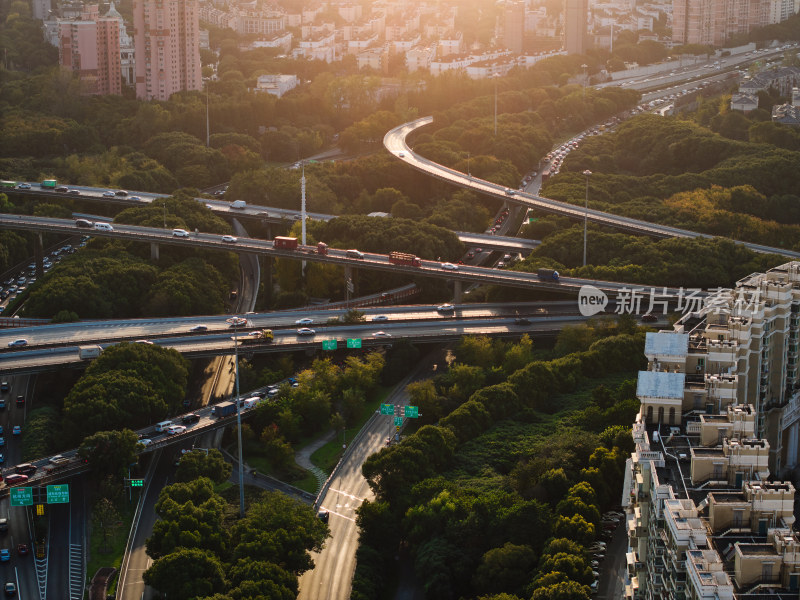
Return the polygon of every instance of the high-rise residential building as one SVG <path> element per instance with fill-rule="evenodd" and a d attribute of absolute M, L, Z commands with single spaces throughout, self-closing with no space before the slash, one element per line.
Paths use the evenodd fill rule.
<path fill-rule="evenodd" d="M 32 12 L 32 18 L 39 20 L 44 20 L 48 18 L 52 9 L 51 4 L 51 0 L 32 0 L 32 4 L 31 8 Z"/>
<path fill-rule="evenodd" d="M 504 45 L 515 54 L 522 54 L 524 49 L 525 4 L 525 3 L 519 0 L 505 3 Z"/>
<path fill-rule="evenodd" d="M 200 90 L 202 86 L 202 74 L 199 50 L 199 25 L 197 0 L 133 0 L 136 89 L 137 98 L 149 100 L 168 100 L 172 94 L 184 90 Z"/>
<path fill-rule="evenodd" d="M 565 0 L 564 25 L 564 46 L 567 54 L 583 54 L 587 51 L 588 29 L 588 0 Z"/>
<path fill-rule="evenodd" d="M 111 16 L 99 17 L 97 5 L 86 5 L 80 19 L 59 21 L 59 60 L 61 66 L 76 73 L 81 81 L 81 92 L 87 94 L 121 94 L 120 41 L 120 28 L 121 20 Z"/>
<path fill-rule="evenodd" d="M 640 373 L 636 391 L 642 407 L 632 430 L 636 449 L 628 463 L 624 501 L 627 507 L 629 545 L 626 599 L 741 600 L 764 597 L 796 600 L 800 591 L 800 535 L 793 531 L 795 487 L 787 481 L 773 480 L 772 475 L 784 477 L 799 464 L 800 444 L 800 262 L 790 262 L 764 273 L 755 273 L 740 280 L 732 290 L 718 290 L 709 295 L 703 306 L 694 306 L 670 330 L 647 334 L 645 345 L 648 369 Z"/>
<path fill-rule="evenodd" d="M 780 22 L 797 12 L 796 0 L 673 0 L 673 42 L 677 44 L 698 44 L 718 46 L 725 44 L 729 37 L 736 34 L 745 34 L 755 27 L 759 27 Z"/>

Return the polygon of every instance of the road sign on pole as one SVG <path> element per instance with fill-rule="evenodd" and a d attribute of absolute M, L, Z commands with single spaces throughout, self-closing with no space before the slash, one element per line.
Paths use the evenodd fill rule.
<path fill-rule="evenodd" d="M 336 350 L 337 348 L 337 340 L 333 339 L 335 340 L 323 340 L 322 343 L 322 349 L 325 350 Z"/>
<path fill-rule="evenodd" d="M 419 418 L 418 406 L 404 406 L 404 413 L 405 417 L 410 418 Z"/>
<path fill-rule="evenodd" d="M 362 340 L 359 338 L 348 338 L 347 341 L 347 348 L 350 349 L 358 349 L 362 348 Z"/>
<path fill-rule="evenodd" d="M 395 417 L 394 419 L 394 423 L 396 427 L 398 427 L 402 426 L 403 422 L 403 417 Z"/>
<path fill-rule="evenodd" d="M 21 488 L 11 488 L 10 493 L 10 506 L 33 506 L 33 499 L 32 488 L 27 488 L 23 487 Z"/>
<path fill-rule="evenodd" d="M 68 484 L 60 484 L 56 485 L 47 485 L 47 503 L 52 504 L 69 503 L 69 488 Z"/>
<path fill-rule="evenodd" d="M 143 487 L 143 479 L 130 479 L 130 483 L 131 487 Z"/>
<path fill-rule="evenodd" d="M 383 415 L 393 415 L 394 413 L 394 405 L 392 404 L 381 404 L 380 409 L 380 414 Z"/>

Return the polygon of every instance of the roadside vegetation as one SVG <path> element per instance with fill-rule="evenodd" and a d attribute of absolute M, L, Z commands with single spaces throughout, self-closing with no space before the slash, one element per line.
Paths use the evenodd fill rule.
<path fill-rule="evenodd" d="M 599 534 L 601 512 L 618 503 L 624 462 L 633 446 L 629 427 L 639 407 L 632 378 L 645 361 L 641 352 L 644 336 L 631 322 L 571 327 L 557 345 L 550 360 L 534 360 L 532 344 L 526 337 L 517 343 L 467 337 L 455 350 L 455 362 L 440 376 L 408 386 L 412 401 L 424 416 L 418 431 L 367 459 L 362 470 L 377 498 L 359 508 L 360 545 L 352 598 L 359 600 L 383 598 L 397 554 L 410 560 L 427 597 L 450 598 L 503 595 L 506 599 L 588 598 L 592 581 L 589 547 Z"/>

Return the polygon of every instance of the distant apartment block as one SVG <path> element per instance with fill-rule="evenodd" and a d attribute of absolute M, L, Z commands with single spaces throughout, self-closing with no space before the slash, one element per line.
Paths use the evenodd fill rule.
<path fill-rule="evenodd" d="M 59 62 L 62 67 L 76 73 L 81 83 L 81 93 L 93 95 L 121 94 L 122 82 L 120 43 L 120 30 L 122 20 L 115 11 L 108 16 L 100 17 L 97 5 L 87 5 L 80 19 L 59 21 Z"/>
<path fill-rule="evenodd" d="M 731 102 L 731 109 L 743 112 L 748 112 L 758 107 L 758 92 L 774 89 L 783 97 L 794 97 L 794 91 L 800 83 L 800 67 L 781 67 L 757 73 L 751 78 L 740 83 L 738 93 L 732 95 Z"/>
<path fill-rule="evenodd" d="M 199 49 L 199 14 L 197 0 L 133 0 L 134 34 L 136 57 L 136 94 L 138 98 L 149 100 L 168 100 L 172 94 L 185 90 L 199 90 L 203 87 Z"/>
<path fill-rule="evenodd" d="M 588 0 L 565 0 L 564 29 L 564 46 L 568 54 L 583 54 L 587 51 L 588 28 Z"/>
<path fill-rule="evenodd" d="M 502 67 L 501 70 L 505 74 L 512 66 L 504 60 L 512 54 L 510 50 L 504 49 L 485 53 L 454 56 L 446 56 L 432 61 L 430 65 L 430 71 L 432 75 L 437 75 L 447 71 L 467 70 L 467 68 L 474 64 L 495 62 Z"/>
<path fill-rule="evenodd" d="M 725 44 L 729 37 L 736 34 L 745 34 L 754 28 L 781 22 L 796 12 L 798 8 L 795 0 L 673 0 L 673 15 L 672 38 L 675 44 L 702 44 L 720 47 Z"/>
<path fill-rule="evenodd" d="M 525 3 L 520 0 L 513 0 L 506 2 L 504 10 L 504 45 L 516 54 L 522 54 L 524 49 L 525 6 Z"/>
<path fill-rule="evenodd" d="M 418 70 L 429 70 L 433 61 L 436 56 L 436 48 L 429 46 L 426 47 L 418 46 L 411 49 L 406 53 L 406 66 L 409 72 L 414 72 Z"/>
<path fill-rule="evenodd" d="M 293 39 L 292 32 L 286 31 L 266 36 L 261 36 L 261 39 L 254 41 L 248 46 L 250 49 L 263 48 L 276 48 L 281 50 L 282 52 L 287 53 L 291 50 Z"/>
<path fill-rule="evenodd" d="M 32 0 L 31 5 L 32 17 L 37 20 L 41 20 L 42 21 L 49 18 L 52 9 L 51 4 L 51 0 Z"/>
<path fill-rule="evenodd" d="M 268 93 L 280 98 L 287 92 L 293 89 L 299 85 L 299 80 L 296 75 L 292 75 L 270 74 L 271 75 L 262 75 L 258 77 L 256 91 L 261 92 Z"/>

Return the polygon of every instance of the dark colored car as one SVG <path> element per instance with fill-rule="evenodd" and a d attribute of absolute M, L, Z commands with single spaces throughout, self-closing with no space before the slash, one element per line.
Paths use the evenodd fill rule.
<path fill-rule="evenodd" d="M 325 510 L 320 510 L 317 515 L 318 517 L 322 522 L 327 524 L 329 521 L 329 511 Z"/>
<path fill-rule="evenodd" d="M 659 319 L 658 318 L 657 316 L 651 313 L 647 313 L 643 315 L 642 314 L 641 321 L 644 322 L 655 322 Z"/>
<path fill-rule="evenodd" d="M 188 414 L 183 416 L 181 420 L 182 425 L 183 424 L 191 424 L 199 422 L 200 418 L 200 416 L 196 414 L 192 413 L 193 414 Z"/>

